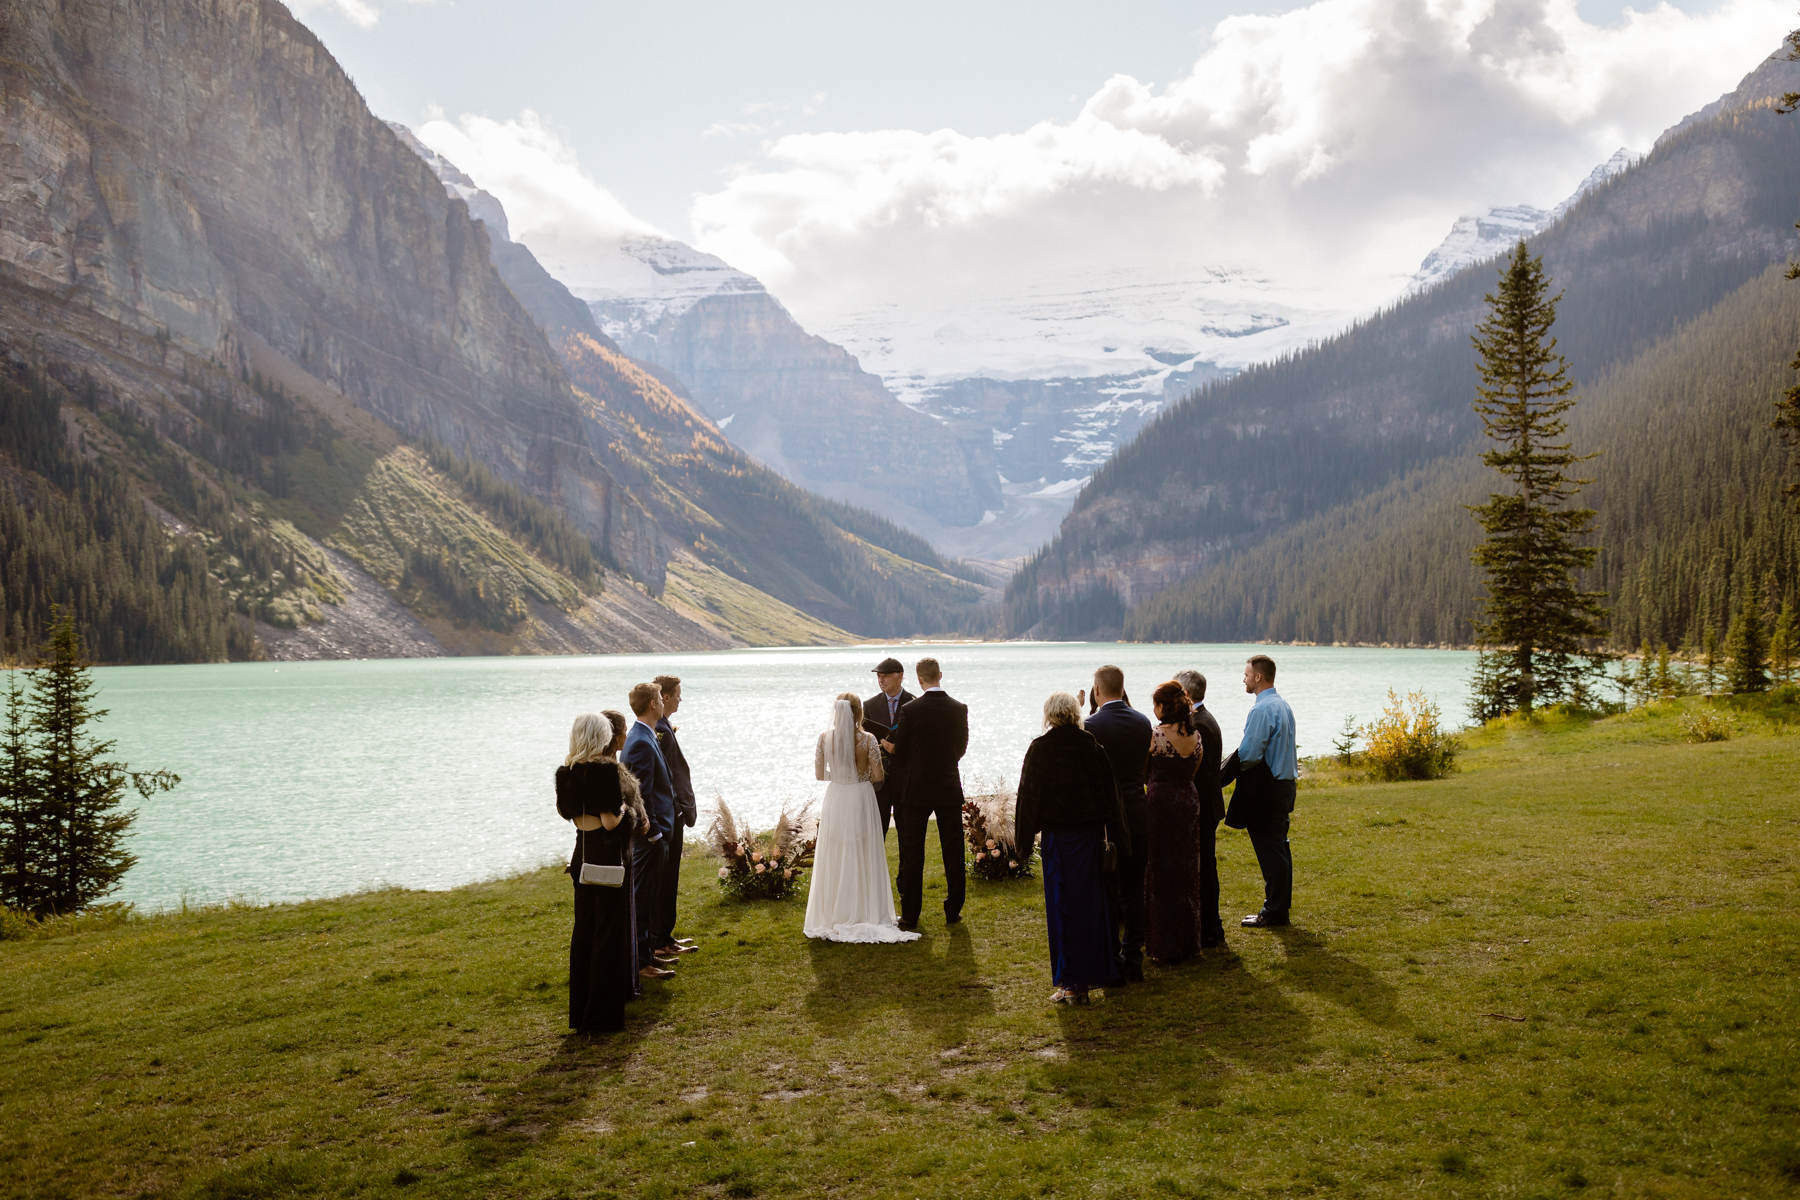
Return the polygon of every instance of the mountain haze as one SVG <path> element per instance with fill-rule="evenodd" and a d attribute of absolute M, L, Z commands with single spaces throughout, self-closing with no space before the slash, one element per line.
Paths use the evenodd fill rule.
<path fill-rule="evenodd" d="M 708 423 L 617 352 L 580 304 L 519 247 L 469 213 L 480 197 L 450 195 L 415 151 L 375 117 L 315 37 L 273 1 L 56 0 L 1 8 L 0 377 L 9 413 L 0 444 L 0 522 L 9 532 L 4 650 L 23 651 L 52 601 L 72 602 L 89 630 L 115 619 L 163 632 L 109 647 L 121 659 L 716 647 L 746 639 L 786 642 L 955 627 L 978 596 L 976 586 L 904 557 L 905 536 L 784 484 L 727 447 Z M 786 522 L 806 526 L 807 539 L 763 537 Z M 753 568 L 791 600 L 745 582 Z M 873 580 L 887 604 L 865 603 Z M 734 538 L 706 537 L 735 521 Z"/>

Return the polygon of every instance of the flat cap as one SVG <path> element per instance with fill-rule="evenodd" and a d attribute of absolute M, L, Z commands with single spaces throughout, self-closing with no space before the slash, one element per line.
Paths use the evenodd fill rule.
<path fill-rule="evenodd" d="M 905 669 L 899 660 L 889 657 L 884 659 L 873 669 L 873 673 L 879 674 L 894 673 L 904 673 Z"/>

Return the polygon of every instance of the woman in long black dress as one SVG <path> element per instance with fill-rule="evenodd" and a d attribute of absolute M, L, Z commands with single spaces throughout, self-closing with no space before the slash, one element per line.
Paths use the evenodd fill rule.
<path fill-rule="evenodd" d="M 568 757 L 555 774 L 557 813 L 577 826 L 578 836 L 568 869 L 574 888 L 574 918 L 569 959 L 569 1024 L 583 1034 L 623 1029 L 625 1004 L 637 994 L 638 977 L 631 869 L 630 840 L 648 824 L 634 776 L 608 755 L 616 739 L 612 720 L 589 712 L 574 719 Z M 580 883 L 582 864 L 624 865 L 626 876 L 622 887 Z"/>
<path fill-rule="evenodd" d="M 1082 727 L 1079 701 L 1072 695 L 1060 691 L 1049 697 L 1044 706 L 1046 732 L 1032 742 L 1022 765 L 1015 816 L 1015 838 L 1019 854 L 1028 856 L 1035 838 L 1042 833 L 1041 858 L 1055 1003 L 1086 1003 L 1089 989 L 1119 983 L 1117 935 L 1105 884 L 1104 845 L 1107 838 L 1126 853 L 1124 815 L 1104 749 Z"/>
<path fill-rule="evenodd" d="M 1160 723 L 1153 729 L 1146 778 L 1146 804 L 1148 816 L 1148 849 L 1146 879 L 1146 954 L 1165 965 L 1183 962 L 1198 953 L 1201 938 L 1200 801 L 1193 779 L 1201 752 L 1186 693 L 1177 682 L 1159 684 L 1153 695 L 1153 709 Z"/>

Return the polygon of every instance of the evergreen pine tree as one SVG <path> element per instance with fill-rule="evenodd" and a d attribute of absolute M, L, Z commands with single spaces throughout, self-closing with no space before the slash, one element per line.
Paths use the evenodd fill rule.
<path fill-rule="evenodd" d="M 1667 699 L 1680 695 L 1683 689 L 1672 667 L 1670 648 L 1665 644 L 1660 646 L 1657 655 L 1654 682 L 1654 692 L 1658 698 Z"/>
<path fill-rule="evenodd" d="M 1586 645 L 1606 633 L 1601 593 L 1578 591 L 1573 572 L 1592 565 L 1598 550 L 1576 544 L 1592 523 L 1593 511 L 1567 505 L 1585 481 L 1570 477 L 1569 468 L 1593 455 L 1574 455 L 1566 441 L 1563 415 L 1574 403 L 1567 365 L 1550 333 L 1560 295 L 1551 297 L 1541 258 L 1532 258 L 1521 240 L 1501 272 L 1499 289 L 1486 297 L 1490 312 L 1474 334 L 1480 378 L 1474 407 L 1495 447 L 1483 454 L 1483 463 L 1499 472 L 1510 488 L 1471 508 L 1487 535 L 1472 557 L 1486 571 L 1488 594 L 1476 625 L 1476 641 L 1484 647 L 1475 682 L 1477 711 L 1526 711 L 1578 695 L 1597 666 Z"/>
<path fill-rule="evenodd" d="M 1782 604 L 1769 644 L 1769 663 L 1774 681 L 1783 684 L 1794 682 L 1796 653 L 1800 651 L 1795 639 L 1800 630 L 1796 628 L 1796 608 L 1791 598 Z"/>
<path fill-rule="evenodd" d="M 1728 633 L 1726 648 L 1728 664 L 1728 684 L 1733 693 L 1763 692 L 1768 688 L 1767 661 L 1768 640 L 1764 619 L 1760 586 L 1753 580 L 1746 589 L 1742 602 Z"/>
<path fill-rule="evenodd" d="M 92 705 L 96 692 L 72 614 L 58 606 L 53 611 L 48 660 L 32 675 L 28 727 L 33 746 L 35 802 L 23 832 L 28 873 L 21 892 L 30 898 L 25 909 L 38 917 L 77 911 L 114 890 L 135 859 L 122 844 L 136 813 L 119 808 L 128 783 L 144 797 L 173 787 L 180 779 L 169 771 L 135 772 L 107 758 L 115 744 L 95 740 L 87 731 L 88 724 L 106 714 Z"/>
<path fill-rule="evenodd" d="M 1704 632 L 1702 658 L 1702 674 L 1705 694 L 1714 694 L 1718 689 L 1718 642 L 1715 630 L 1709 625 Z"/>
<path fill-rule="evenodd" d="M 28 836 L 40 795 L 36 777 L 36 766 L 28 737 L 24 671 L 13 667 L 5 671 L 4 715 L 0 717 L 0 906 L 26 912 L 36 907 L 36 897 L 32 894 L 31 843 Z"/>

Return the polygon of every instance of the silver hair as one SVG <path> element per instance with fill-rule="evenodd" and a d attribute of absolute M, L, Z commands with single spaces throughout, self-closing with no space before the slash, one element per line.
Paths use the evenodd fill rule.
<path fill-rule="evenodd" d="M 576 717 L 571 728 L 569 750 L 564 766 L 583 762 L 598 761 L 604 757 L 615 735 L 613 722 L 605 716 L 594 713 L 583 713 Z"/>
<path fill-rule="evenodd" d="M 1043 707 L 1044 723 L 1046 728 L 1062 725 L 1072 725 L 1080 729 L 1083 725 L 1080 706 L 1074 695 L 1066 692 L 1057 692 L 1050 695 L 1046 700 Z"/>
<path fill-rule="evenodd" d="M 1175 673 L 1173 678 L 1183 689 L 1191 703 L 1199 703 L 1204 700 L 1207 684 L 1205 676 L 1196 670 L 1184 669 Z"/>

